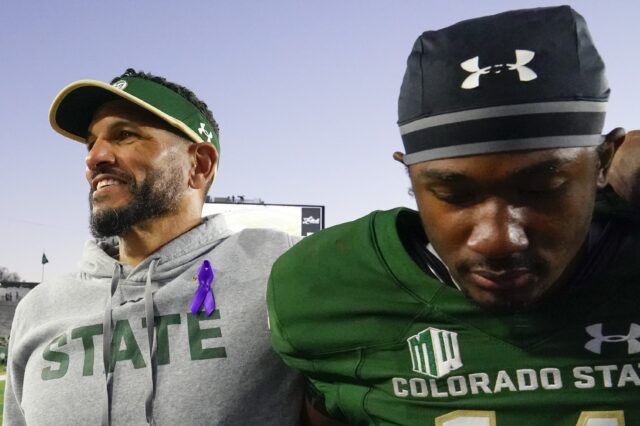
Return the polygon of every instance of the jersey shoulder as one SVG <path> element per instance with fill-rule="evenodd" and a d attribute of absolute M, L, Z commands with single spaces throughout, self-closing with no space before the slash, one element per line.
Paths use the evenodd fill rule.
<path fill-rule="evenodd" d="M 279 273 L 288 273 L 292 274 L 325 271 L 330 267 L 338 267 L 356 259 L 369 258 L 379 244 L 376 240 L 375 224 L 382 222 L 389 225 L 393 224 L 400 209 L 385 211 L 376 211 L 356 220 L 331 227 L 314 234 L 304 239 L 277 260 L 273 270 Z M 321 263 L 312 260 L 322 260 Z"/>
<path fill-rule="evenodd" d="M 609 187 L 597 192 L 594 210 L 594 222 L 610 220 L 621 222 L 636 228 L 640 227 L 640 211 L 618 195 Z"/>
<path fill-rule="evenodd" d="M 377 343 L 386 338 L 392 338 L 406 326 L 405 314 L 401 320 L 385 322 L 385 330 L 375 326 L 373 316 L 386 313 L 393 318 L 393 312 L 403 309 L 419 311 L 420 305 L 410 293 L 403 288 L 401 281 L 390 266 L 388 256 L 383 253 L 381 247 L 393 251 L 390 247 L 397 247 L 396 251 L 406 268 L 422 273 L 403 249 L 394 224 L 398 215 L 405 208 L 386 211 L 376 211 L 354 221 L 329 228 L 304 239 L 278 259 L 272 268 L 267 297 L 274 346 L 279 352 L 313 353 L 317 354 L 351 349 Z"/>

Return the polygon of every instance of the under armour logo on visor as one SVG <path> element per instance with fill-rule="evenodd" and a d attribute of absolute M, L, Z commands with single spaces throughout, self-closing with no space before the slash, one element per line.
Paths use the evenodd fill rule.
<path fill-rule="evenodd" d="M 532 61 L 535 55 L 534 51 L 524 50 L 515 50 L 516 63 L 496 64 L 481 68 L 479 65 L 479 57 L 477 56 L 460 63 L 461 68 L 471 73 L 461 84 L 461 88 L 466 89 L 473 89 L 479 87 L 480 83 L 480 76 L 491 73 L 496 74 L 500 74 L 506 65 L 508 71 L 517 71 L 520 81 L 530 81 L 537 78 L 537 74 L 531 69 L 525 65 Z"/>
<path fill-rule="evenodd" d="M 602 329 L 603 325 L 602 323 L 598 323 L 589 326 L 585 328 L 586 332 L 594 338 L 585 344 L 585 349 L 597 354 L 601 353 L 603 343 L 611 343 L 626 342 L 628 347 L 627 353 L 630 354 L 640 353 L 640 325 L 633 323 L 630 324 L 628 335 L 603 335 Z"/>
<path fill-rule="evenodd" d="M 213 137 L 213 132 L 210 132 L 205 129 L 205 123 L 201 122 L 198 131 L 201 135 L 203 135 L 207 137 L 207 142 L 211 142 L 211 141 Z"/>

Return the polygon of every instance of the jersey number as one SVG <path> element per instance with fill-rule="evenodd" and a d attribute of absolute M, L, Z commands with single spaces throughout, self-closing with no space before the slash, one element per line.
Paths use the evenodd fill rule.
<path fill-rule="evenodd" d="M 489 411 L 458 410 L 447 414 L 440 416 L 435 419 L 435 426 L 497 426 L 495 411 Z M 623 411 L 585 411 L 581 413 L 576 426 L 625 426 L 624 415 Z"/>

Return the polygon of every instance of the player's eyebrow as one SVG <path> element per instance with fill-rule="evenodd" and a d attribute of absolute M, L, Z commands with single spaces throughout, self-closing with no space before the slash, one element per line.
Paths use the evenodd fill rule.
<path fill-rule="evenodd" d="M 512 174 L 513 177 L 525 177 L 536 174 L 555 173 L 559 171 L 562 167 L 575 161 L 575 158 L 566 157 L 568 158 L 555 158 L 537 163 L 515 170 Z"/>
<path fill-rule="evenodd" d="M 429 170 L 424 170 L 419 173 L 419 177 L 425 180 L 437 180 L 447 182 L 456 182 L 469 181 L 474 180 L 466 175 L 462 173 L 449 171 L 450 170 L 432 169 L 427 169 Z"/>
<path fill-rule="evenodd" d="M 517 169 L 511 172 L 510 176 L 514 178 L 526 178 L 533 175 L 542 174 L 550 174 L 558 172 L 564 166 L 573 162 L 575 158 L 568 157 L 566 158 L 555 158 L 546 160 Z M 419 172 L 418 177 L 424 180 L 432 180 L 450 183 L 469 183 L 475 180 L 470 176 L 464 173 L 443 169 L 427 169 Z"/>

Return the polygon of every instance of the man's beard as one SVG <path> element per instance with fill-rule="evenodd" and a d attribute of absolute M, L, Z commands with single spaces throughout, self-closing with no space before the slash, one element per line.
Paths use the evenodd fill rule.
<path fill-rule="evenodd" d="M 182 197 L 181 186 L 183 180 L 182 171 L 178 167 L 169 169 L 152 171 L 140 184 L 136 183 L 134 178 L 110 170 L 99 172 L 112 174 L 125 181 L 132 200 L 125 206 L 117 208 L 105 208 L 94 211 L 92 199 L 94 190 L 89 193 L 90 215 L 90 230 L 93 236 L 99 238 L 113 236 L 121 236 L 127 233 L 133 226 L 149 219 L 160 217 L 168 213 L 176 211 Z"/>

